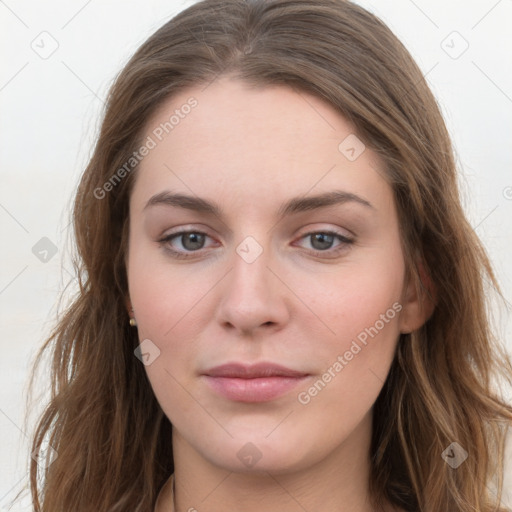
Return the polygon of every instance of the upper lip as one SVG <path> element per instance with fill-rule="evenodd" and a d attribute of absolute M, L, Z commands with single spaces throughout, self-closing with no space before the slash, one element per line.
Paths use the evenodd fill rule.
<path fill-rule="evenodd" d="M 307 375 L 307 373 L 293 370 L 283 366 L 271 363 L 265 363 L 265 362 L 249 365 L 250 364 L 237 363 L 233 362 L 214 367 L 204 372 L 204 375 L 215 377 L 220 377 L 243 378 L 247 379 L 278 376 L 283 377 L 303 377 Z"/>

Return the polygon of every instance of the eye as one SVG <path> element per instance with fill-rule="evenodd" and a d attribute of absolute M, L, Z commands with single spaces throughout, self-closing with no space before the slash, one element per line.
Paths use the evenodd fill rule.
<path fill-rule="evenodd" d="M 170 252 L 174 256 L 178 258 L 185 258 L 189 256 L 187 253 L 192 253 L 203 249 L 206 238 L 210 238 L 206 233 L 198 231 L 182 231 L 170 234 L 159 240 L 166 250 Z M 180 243 L 181 247 L 174 248 L 172 243 L 176 238 Z"/>
<path fill-rule="evenodd" d="M 304 235 L 299 240 L 305 240 L 309 239 L 312 247 L 311 252 L 316 255 L 321 256 L 327 255 L 331 256 L 336 255 L 340 252 L 347 249 L 348 245 L 353 244 L 354 240 L 334 231 L 320 231 L 316 232 L 311 232 Z M 333 247 L 333 244 L 337 239 L 339 243 Z"/>

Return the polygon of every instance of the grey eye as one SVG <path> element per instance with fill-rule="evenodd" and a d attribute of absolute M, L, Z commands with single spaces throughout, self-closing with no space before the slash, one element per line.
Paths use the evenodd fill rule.
<path fill-rule="evenodd" d="M 312 247 L 317 250 L 323 250 L 331 248 L 334 240 L 334 235 L 326 233 L 316 233 L 308 235 L 312 242 Z"/>
<path fill-rule="evenodd" d="M 194 251 L 203 248 L 205 240 L 205 235 L 200 233 L 194 232 L 190 232 L 179 235 L 183 247 L 187 250 Z"/>

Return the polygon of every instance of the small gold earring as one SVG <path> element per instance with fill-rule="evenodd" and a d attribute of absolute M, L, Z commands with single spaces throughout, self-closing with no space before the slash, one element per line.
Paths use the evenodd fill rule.
<path fill-rule="evenodd" d="M 130 318 L 130 322 L 129 320 L 130 326 L 132 326 L 133 327 L 137 325 L 135 318 Z"/>

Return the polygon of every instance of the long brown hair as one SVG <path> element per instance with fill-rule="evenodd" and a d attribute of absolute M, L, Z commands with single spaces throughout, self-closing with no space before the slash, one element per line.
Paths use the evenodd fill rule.
<path fill-rule="evenodd" d="M 408 275 L 421 292 L 429 279 L 436 305 L 430 318 L 421 329 L 400 337 L 392 368 L 374 407 L 370 489 L 376 508 L 386 500 L 411 512 L 499 511 L 504 435 L 512 419 L 512 410 L 494 387 L 494 375 L 511 381 L 512 367 L 505 351 L 492 333 L 485 294 L 500 292 L 484 249 L 466 219 L 460 203 L 453 149 L 440 110 L 421 72 L 403 45 L 376 16 L 345 0 L 205 0 L 190 7 L 165 24 L 141 46 L 116 79 L 110 91 L 97 144 L 77 190 L 73 214 L 79 289 L 38 355 L 51 354 L 51 400 L 39 420 L 33 441 L 33 452 L 48 442 L 58 455 L 45 470 L 32 460 L 30 474 L 32 496 L 36 512 L 151 512 L 158 493 L 174 469 L 171 442 L 171 426 L 155 398 L 142 365 L 133 353 L 140 340 L 128 323 L 125 261 L 129 220 L 128 203 L 137 165 L 105 192 L 105 186 L 140 145 L 148 119 L 166 99 L 189 85 L 206 84 L 227 73 L 254 85 L 282 84 L 324 98 L 354 126 L 361 139 L 382 157 L 394 193 Z M 443 454 L 456 441 L 469 455 L 456 470 L 444 461 Z"/>

